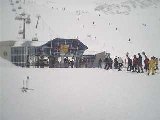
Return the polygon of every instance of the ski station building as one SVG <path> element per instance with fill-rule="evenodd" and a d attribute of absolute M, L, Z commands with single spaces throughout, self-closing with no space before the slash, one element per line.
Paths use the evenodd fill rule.
<path fill-rule="evenodd" d="M 83 44 L 80 40 L 76 39 L 68 39 L 56 38 L 52 40 L 51 40 L 46 43 L 46 41 L 42 42 L 43 41 L 29 41 L 27 40 L 7 42 L 5 41 L 0 43 L 1 48 L 1 52 L 0 56 L 10 61 L 17 66 L 26 67 L 34 66 L 37 67 L 49 66 L 50 67 L 63 67 L 65 66 L 61 64 L 64 63 L 64 58 L 70 59 L 74 59 L 74 61 L 79 61 L 83 56 L 84 51 L 89 48 L 87 46 Z"/>
<path fill-rule="evenodd" d="M 0 57 L 1 57 L 10 61 L 17 66 L 24 67 L 47 67 L 54 68 L 52 67 L 58 68 L 69 67 L 65 65 L 66 60 L 68 60 L 74 62 L 74 67 L 85 67 L 89 68 L 98 66 L 98 61 L 100 58 L 103 59 L 106 57 L 106 52 L 103 51 L 98 53 L 96 52 L 89 52 L 87 51 L 88 47 L 81 42 L 80 40 L 76 39 L 68 39 L 56 38 L 47 42 L 45 41 L 31 41 L 27 40 L 11 41 L 1 41 L 0 44 Z"/>
<path fill-rule="evenodd" d="M 28 66 L 33 65 L 33 62 L 37 60 L 37 58 L 36 60 L 38 54 L 40 54 L 39 52 L 39 48 L 43 42 L 36 41 L 32 41 L 22 40 L 23 41 L 19 41 L 15 42 L 15 43 L 11 48 L 11 62 L 17 66 L 26 67 L 26 66 L 30 67 Z M 30 65 L 31 60 L 32 62 Z"/>

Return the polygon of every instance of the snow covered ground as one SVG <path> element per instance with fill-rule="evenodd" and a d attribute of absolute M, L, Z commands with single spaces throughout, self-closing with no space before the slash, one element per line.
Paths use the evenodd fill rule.
<path fill-rule="evenodd" d="M 2 41 L 2 1 L 0 0 L 0 41 Z"/>
<path fill-rule="evenodd" d="M 44 68 L 44 69 L 37 68 L 32 68 L 28 69 L 24 68 L 10 67 L 10 65 L 7 67 L 3 67 L 3 70 L 1 71 L 2 93 L 2 112 L 3 116 L 2 120 L 69 120 L 160 120 L 160 93 L 159 95 L 160 87 L 160 73 L 153 76 L 148 76 L 144 74 L 140 74 L 132 73 L 124 71 L 119 72 L 115 70 L 111 70 L 107 71 L 103 69 L 94 68 L 66 69 L 67 68 L 61 69 L 57 68 L 57 69 Z M 29 76 L 28 87 L 34 89 L 24 93 L 21 90 L 24 81 L 27 79 L 27 76 Z M 1 62 L 5 60 L 1 60 Z"/>

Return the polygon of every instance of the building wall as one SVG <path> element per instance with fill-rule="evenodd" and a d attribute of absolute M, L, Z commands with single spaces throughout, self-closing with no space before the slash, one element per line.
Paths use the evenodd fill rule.
<path fill-rule="evenodd" d="M 97 53 L 95 59 L 95 60 L 93 64 L 94 64 L 94 67 L 98 67 L 98 62 L 101 57 L 102 61 L 104 60 L 106 56 L 106 52 L 104 51 L 105 52 Z"/>
<path fill-rule="evenodd" d="M 15 41 L 0 41 L 0 57 L 1 57 L 9 61 L 11 61 L 11 47 L 14 45 Z"/>

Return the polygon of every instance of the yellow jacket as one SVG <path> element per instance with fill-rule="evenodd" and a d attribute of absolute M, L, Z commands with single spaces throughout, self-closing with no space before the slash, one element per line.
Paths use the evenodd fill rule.
<path fill-rule="evenodd" d="M 156 61 L 152 59 L 150 60 L 149 60 L 148 64 L 149 62 L 149 68 L 154 68 L 156 65 Z"/>

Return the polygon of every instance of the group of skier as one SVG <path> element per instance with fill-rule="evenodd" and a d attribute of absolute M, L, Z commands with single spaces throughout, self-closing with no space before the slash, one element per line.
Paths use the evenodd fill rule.
<path fill-rule="evenodd" d="M 71 58 L 72 57 L 68 58 L 70 57 L 65 57 L 59 61 L 57 58 L 53 57 L 52 56 L 49 60 L 49 63 L 48 64 L 49 68 L 87 68 L 88 64 L 87 66 L 87 62 L 88 62 L 86 58 L 75 58 L 74 56 Z"/>
<path fill-rule="evenodd" d="M 102 62 L 104 62 L 105 66 L 104 69 L 109 70 L 107 69 L 112 69 L 113 67 L 112 67 L 114 63 L 114 68 L 114 69 L 118 69 L 118 71 L 121 71 L 121 69 L 123 65 L 123 61 L 121 57 L 116 57 L 113 62 L 112 58 L 108 57 L 104 59 L 104 61 L 101 60 L 103 59 L 100 58 L 98 63 L 98 67 L 101 68 L 102 68 Z"/>
<path fill-rule="evenodd" d="M 144 72 L 143 69 L 142 65 L 143 67 L 142 62 L 142 57 L 140 53 L 138 53 L 138 58 L 135 54 L 133 57 L 133 61 L 128 55 L 126 55 L 128 63 L 127 70 L 127 71 L 131 71 L 132 69 L 132 72 L 143 73 Z"/>
<path fill-rule="evenodd" d="M 128 63 L 127 70 L 128 71 L 130 71 L 139 73 L 143 73 L 145 69 L 145 73 L 146 71 L 148 75 L 152 74 L 153 76 L 156 72 L 157 69 L 158 71 L 158 58 L 157 58 L 153 56 L 149 59 L 145 54 L 143 51 L 142 55 L 143 54 L 145 58 L 143 62 L 142 57 L 140 53 L 138 53 L 138 57 L 137 58 L 135 54 L 133 57 L 133 60 L 127 55 L 126 54 Z M 144 66 L 143 68 L 143 64 L 144 62 Z"/>
<path fill-rule="evenodd" d="M 154 56 L 149 59 L 145 54 L 144 51 L 142 54 L 144 55 L 144 59 L 143 61 L 142 56 L 139 52 L 136 56 L 135 54 L 132 59 L 130 58 L 128 54 L 126 54 L 126 56 L 125 63 L 121 57 L 118 57 L 116 56 L 113 61 L 112 58 L 108 57 L 103 60 L 100 58 L 98 62 L 98 68 L 102 68 L 102 64 L 104 61 L 104 69 L 109 70 L 107 69 L 112 69 L 112 65 L 114 68 L 114 69 L 118 69 L 118 71 L 122 71 L 122 67 L 124 68 L 126 64 L 127 71 L 135 72 L 140 73 L 144 73 L 144 69 L 146 73 L 147 72 L 148 75 L 152 74 L 153 76 L 156 72 L 157 69 L 158 71 L 158 58 L 154 57 Z M 143 65 L 144 63 L 144 67 Z"/>

